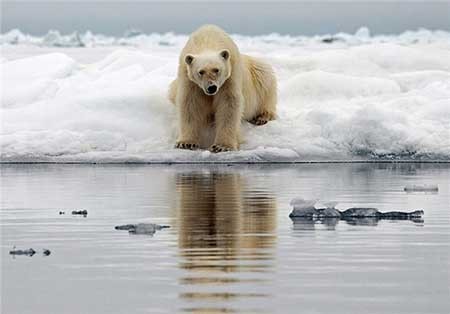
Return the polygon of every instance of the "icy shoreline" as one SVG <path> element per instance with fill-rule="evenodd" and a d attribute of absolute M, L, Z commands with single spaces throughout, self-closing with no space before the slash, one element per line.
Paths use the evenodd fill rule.
<path fill-rule="evenodd" d="M 165 33 L 155 33 L 147 34 L 135 29 L 130 29 L 124 32 L 123 36 L 116 37 L 102 34 L 96 34 L 90 31 L 82 33 L 76 31 L 69 34 L 62 34 L 57 30 L 50 30 L 45 36 L 35 36 L 24 33 L 17 29 L 13 29 L 0 35 L 0 44 L 21 45 L 33 45 L 51 47 L 83 47 L 90 48 L 104 46 L 143 46 L 147 45 L 162 46 L 181 46 L 187 39 L 187 34 L 175 34 L 171 32 Z M 266 44 L 279 44 L 291 46 L 298 46 L 316 44 L 333 44 L 344 43 L 350 45 L 357 45 L 371 43 L 391 43 L 406 44 L 429 43 L 446 41 L 450 41 L 450 33 L 442 30 L 435 30 L 421 29 L 413 31 L 406 31 L 397 35 L 377 35 L 371 36 L 369 28 L 362 27 L 353 34 L 343 33 L 309 36 L 299 36 L 283 35 L 276 33 L 254 36 L 249 36 L 237 34 L 231 35 L 237 40 L 241 42 L 253 42 L 255 41 Z"/>
<path fill-rule="evenodd" d="M 239 152 L 212 154 L 207 151 L 180 151 L 173 148 L 176 137 L 176 121 L 174 109 L 166 98 L 167 86 L 176 74 L 177 59 L 179 51 L 187 37 L 183 35 L 138 34 L 129 38 L 135 47 L 110 46 L 113 52 L 107 55 L 97 45 L 86 45 L 73 56 L 70 49 L 55 45 L 45 50 L 46 54 L 35 55 L 37 41 L 20 39 L 27 35 L 19 34 L 16 44 L 9 43 L 14 34 L 0 34 L 3 49 L 8 47 L 8 56 L 27 49 L 34 52 L 29 57 L 7 60 L 3 54 L 0 64 L 2 79 L 0 162 L 123 163 L 206 163 L 210 162 L 233 163 L 295 162 L 450 161 L 450 33 L 435 31 L 407 32 L 398 36 L 371 36 L 367 30 L 362 29 L 354 35 L 338 34 L 326 37 L 339 39 L 328 43 L 323 41 L 324 37 L 294 37 L 275 35 L 253 37 L 233 35 L 243 52 L 264 58 L 274 66 L 279 82 L 278 119 L 260 128 L 243 122 L 243 136 L 245 140 Z M 79 56 L 86 56 L 98 54 L 100 61 L 87 64 L 79 61 Z"/>

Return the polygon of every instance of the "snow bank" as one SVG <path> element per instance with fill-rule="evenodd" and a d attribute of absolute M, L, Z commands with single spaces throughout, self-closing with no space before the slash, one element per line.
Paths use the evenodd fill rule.
<path fill-rule="evenodd" d="M 176 120 L 173 107 L 166 98 L 167 86 L 176 75 L 177 55 L 186 37 L 175 35 L 149 35 L 135 34 L 127 39 L 140 47 L 128 49 L 119 48 L 98 62 L 90 64 L 82 64 L 70 57 L 68 48 L 55 48 L 53 53 L 14 60 L 2 58 L 1 69 L 3 87 L 1 109 L 2 122 L 0 140 L 2 161 L 119 162 L 207 162 L 211 161 L 236 162 L 285 161 L 386 158 L 391 159 L 450 159 L 450 34 L 443 32 L 428 32 L 408 33 L 395 37 L 374 38 L 362 31 L 355 35 L 333 35 L 344 39 L 328 44 L 316 38 L 298 38 L 276 35 L 261 37 L 235 36 L 243 51 L 264 58 L 274 65 L 279 81 L 279 119 L 259 128 L 243 122 L 244 143 L 241 151 L 217 154 L 206 151 L 183 151 L 173 149 L 176 136 Z M 16 42 L 16 47 L 36 40 L 26 35 L 11 32 L 0 37 L 2 42 Z M 89 54 L 97 48 L 85 44 L 84 53 Z M 136 44 L 141 41 L 151 41 L 151 46 Z M 87 34 L 77 37 L 85 41 Z M 111 44 L 120 44 L 116 38 Z"/>
<path fill-rule="evenodd" d="M 38 56 L 33 58 L 20 59 L 15 61 L 5 62 L 0 65 L 0 68 L 5 79 L 2 82 L 3 89 L 2 98 L 2 107 L 17 106 L 23 104 L 29 104 L 49 95 L 57 89 L 55 80 L 66 77 L 75 69 L 76 65 L 75 61 L 63 54 L 56 53 Z"/>

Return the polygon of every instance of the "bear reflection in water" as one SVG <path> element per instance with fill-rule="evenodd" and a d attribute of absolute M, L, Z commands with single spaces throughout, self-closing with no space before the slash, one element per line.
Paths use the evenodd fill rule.
<path fill-rule="evenodd" d="M 181 280 L 181 284 L 192 285 L 216 285 L 237 284 L 238 282 L 261 281 L 261 275 L 254 275 L 259 279 L 242 278 L 241 273 L 256 273 L 261 274 L 271 271 L 274 261 L 274 246 L 276 239 L 276 199 L 266 190 L 260 189 L 246 177 L 242 177 L 237 173 L 202 173 L 196 172 L 179 174 L 176 179 L 177 207 L 177 221 L 179 233 L 179 244 L 180 254 L 183 258 L 179 268 L 189 271 Z M 237 294 L 229 291 L 222 293 L 184 293 L 181 297 L 191 299 L 218 299 L 222 300 L 237 297 L 253 297 L 264 296 L 264 293 Z"/>

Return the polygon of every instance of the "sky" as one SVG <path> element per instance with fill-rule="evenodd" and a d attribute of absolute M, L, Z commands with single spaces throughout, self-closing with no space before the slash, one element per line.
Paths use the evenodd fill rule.
<path fill-rule="evenodd" d="M 164 33 L 169 32 L 188 34 L 201 25 L 207 23 L 217 24 L 229 32 L 250 35 L 274 33 L 298 35 L 333 34 L 339 32 L 354 33 L 360 26 L 368 26 L 372 34 L 396 34 L 409 30 L 416 30 L 420 28 L 435 29 L 450 31 L 450 1 L 355 1 L 288 1 L 284 2 L 247 0 L 243 1 L 167 1 L 163 2 L 146 0 L 134 1 L 72 1 L 63 0 L 43 1 L 1 0 L 1 33 L 17 28 L 32 35 L 42 35 L 52 28 L 65 33 L 90 30 L 95 33 L 120 36 L 128 29 L 135 28 L 147 33 L 156 32 Z"/>

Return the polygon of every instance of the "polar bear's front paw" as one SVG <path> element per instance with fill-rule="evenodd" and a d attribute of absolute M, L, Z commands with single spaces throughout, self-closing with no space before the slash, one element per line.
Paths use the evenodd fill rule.
<path fill-rule="evenodd" d="M 270 121 L 275 119 L 275 115 L 271 113 L 267 112 L 263 112 L 263 113 L 256 116 L 251 120 L 248 121 L 251 123 L 257 125 L 263 125 Z"/>
<path fill-rule="evenodd" d="M 263 125 L 267 123 L 268 121 L 268 120 L 261 116 L 259 116 L 249 121 L 249 122 L 255 125 Z"/>
<path fill-rule="evenodd" d="M 193 143 L 181 142 L 177 142 L 175 146 L 175 148 L 184 149 L 195 150 L 199 148 L 199 146 L 197 144 Z"/>
<path fill-rule="evenodd" d="M 210 148 L 209 150 L 214 153 L 225 152 L 229 151 L 233 151 L 234 149 L 233 147 L 225 146 L 226 145 L 213 144 Z"/>

